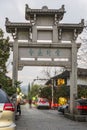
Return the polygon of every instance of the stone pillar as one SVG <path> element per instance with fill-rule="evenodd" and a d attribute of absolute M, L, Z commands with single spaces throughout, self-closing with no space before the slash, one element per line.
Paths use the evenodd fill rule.
<path fill-rule="evenodd" d="M 35 24 L 32 28 L 32 42 L 35 42 L 36 44 L 37 40 L 37 29 Z"/>
<path fill-rule="evenodd" d="M 53 26 L 53 43 L 58 43 L 58 31 L 57 26 Z M 56 35 L 55 36 L 55 34 L 56 34 Z"/>
<path fill-rule="evenodd" d="M 16 38 L 13 44 L 13 85 L 14 87 L 14 82 L 18 80 L 18 40 Z"/>
<path fill-rule="evenodd" d="M 71 51 L 72 55 L 72 60 L 71 64 L 72 62 L 71 66 L 70 79 L 70 113 L 73 114 L 74 114 L 73 107 L 74 109 L 74 101 L 77 96 L 77 45 L 74 41 L 72 44 L 72 53 Z"/>

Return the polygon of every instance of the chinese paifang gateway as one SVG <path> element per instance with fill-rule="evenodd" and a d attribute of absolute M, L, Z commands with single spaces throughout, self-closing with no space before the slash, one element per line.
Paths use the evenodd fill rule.
<path fill-rule="evenodd" d="M 62 66 L 71 71 L 70 75 L 71 79 L 70 84 L 70 112 L 73 113 L 73 103 L 74 99 L 77 95 L 77 53 L 79 46 L 80 48 L 80 43 L 76 43 L 76 40 L 78 36 L 82 31 L 84 26 L 84 20 L 81 20 L 81 22 L 77 24 L 60 23 L 60 22 L 63 18 L 65 11 L 64 5 L 59 9 L 48 9 L 48 7 L 47 6 L 43 6 L 42 9 L 32 9 L 27 5 L 26 4 L 25 13 L 25 17 L 28 22 L 22 23 L 14 23 L 10 22 L 8 18 L 6 18 L 5 27 L 6 25 L 6 30 L 7 32 L 12 34 L 14 41 L 15 42 L 11 42 L 10 45 L 13 49 L 13 85 L 15 80 L 17 81 L 18 79 L 18 70 L 20 70 L 25 66 Z"/>

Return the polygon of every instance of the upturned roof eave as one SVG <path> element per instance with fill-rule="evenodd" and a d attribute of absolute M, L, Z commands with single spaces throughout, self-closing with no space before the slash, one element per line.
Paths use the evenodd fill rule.
<path fill-rule="evenodd" d="M 26 3 L 25 12 L 26 13 L 38 13 L 36 14 L 40 13 L 38 14 L 43 13 L 50 13 L 50 14 L 54 13 L 52 14 L 57 13 L 65 13 L 66 12 L 63 4 L 61 7 L 62 8 L 56 9 L 48 9 L 48 7 L 47 6 L 43 6 L 42 9 L 33 9 L 29 8 L 29 7 Z"/>
<path fill-rule="evenodd" d="M 42 11 L 44 10 L 33 10 L 35 9 L 26 11 L 26 14 L 36 14 L 41 15 L 39 14 L 47 15 L 50 14 L 48 15 L 59 14 L 64 14 L 66 12 L 64 11 L 52 10 Z"/>
<path fill-rule="evenodd" d="M 26 5 L 25 12 L 25 17 L 27 21 L 29 19 L 27 18 L 35 14 L 38 15 L 50 15 L 51 16 L 56 14 L 60 16 L 60 17 L 63 16 L 66 11 L 65 10 L 64 5 L 61 5 L 63 6 L 59 9 L 48 9 L 48 7 L 47 6 L 43 6 L 42 9 L 32 9 L 28 7 L 30 6 Z"/>
<path fill-rule="evenodd" d="M 67 31 L 65 30 L 70 31 L 74 32 L 73 31 L 73 30 L 77 30 L 75 31 L 78 32 L 79 35 L 83 30 L 84 28 L 84 24 L 78 23 L 80 24 L 58 24 L 57 26 L 58 30 L 61 29 L 64 31 L 64 30 Z"/>
<path fill-rule="evenodd" d="M 17 22 L 11 22 L 7 19 L 6 18 L 5 27 L 6 25 L 6 30 L 8 33 L 15 32 L 15 29 L 23 29 L 21 30 L 25 29 L 28 29 L 32 27 L 32 24 L 31 23 L 27 23 Z"/>
<path fill-rule="evenodd" d="M 65 24 L 67 23 L 61 23 L 57 25 L 58 29 L 61 29 L 59 28 L 67 30 L 71 30 L 74 29 L 72 30 L 77 29 L 80 31 L 82 31 L 85 26 L 84 27 L 84 22 L 82 18 L 81 23 L 76 24 L 70 23 Z"/>

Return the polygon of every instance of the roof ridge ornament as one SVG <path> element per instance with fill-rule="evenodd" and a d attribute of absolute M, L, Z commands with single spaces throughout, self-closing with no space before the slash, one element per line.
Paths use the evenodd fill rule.
<path fill-rule="evenodd" d="M 61 11 L 65 13 L 66 13 L 65 9 L 65 5 L 62 5 L 60 9 L 59 8 L 60 13 Z"/>
<path fill-rule="evenodd" d="M 6 17 L 5 20 L 6 18 L 5 22 L 5 25 L 10 23 L 9 19 Z"/>
<path fill-rule="evenodd" d="M 80 24 L 84 26 L 84 19 L 81 19 L 81 23 Z"/>
<path fill-rule="evenodd" d="M 65 5 L 62 5 L 61 7 L 64 11 L 65 9 Z"/>
<path fill-rule="evenodd" d="M 25 4 L 26 8 L 29 8 L 28 4 Z"/>
<path fill-rule="evenodd" d="M 42 10 L 47 11 L 48 9 L 48 7 L 47 6 L 43 6 L 42 9 Z"/>
<path fill-rule="evenodd" d="M 28 4 L 25 4 L 25 8 L 28 9 L 30 9 Z"/>

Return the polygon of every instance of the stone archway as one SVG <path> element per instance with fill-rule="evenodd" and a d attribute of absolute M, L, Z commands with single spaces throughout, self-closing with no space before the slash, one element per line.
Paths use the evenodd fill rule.
<path fill-rule="evenodd" d="M 60 23 L 60 20 L 62 20 L 65 10 L 64 5 L 59 9 L 48 9 L 48 7 L 47 6 L 43 6 L 42 9 L 32 9 L 27 6 L 29 5 L 26 5 L 25 12 L 25 19 L 30 21 L 27 23 L 13 23 L 8 20 L 8 18 L 6 18 L 6 24 L 5 22 L 6 30 L 7 32 L 12 34 L 14 40 L 15 41 L 10 43 L 10 44 L 13 49 L 13 82 L 18 79 L 18 70 L 23 68 L 25 66 L 63 66 L 70 70 L 70 77 L 71 81 L 70 92 L 70 112 L 73 113 L 73 106 L 75 97 L 77 97 L 77 53 L 79 46 L 80 48 L 80 43 L 76 43 L 76 40 L 78 36 L 82 31 L 84 26 L 84 22 L 82 19 L 81 23 L 77 24 L 74 24 Z M 25 59 L 28 58 L 28 60 L 22 60 Z M 21 41 L 22 39 L 22 43 Z"/>

